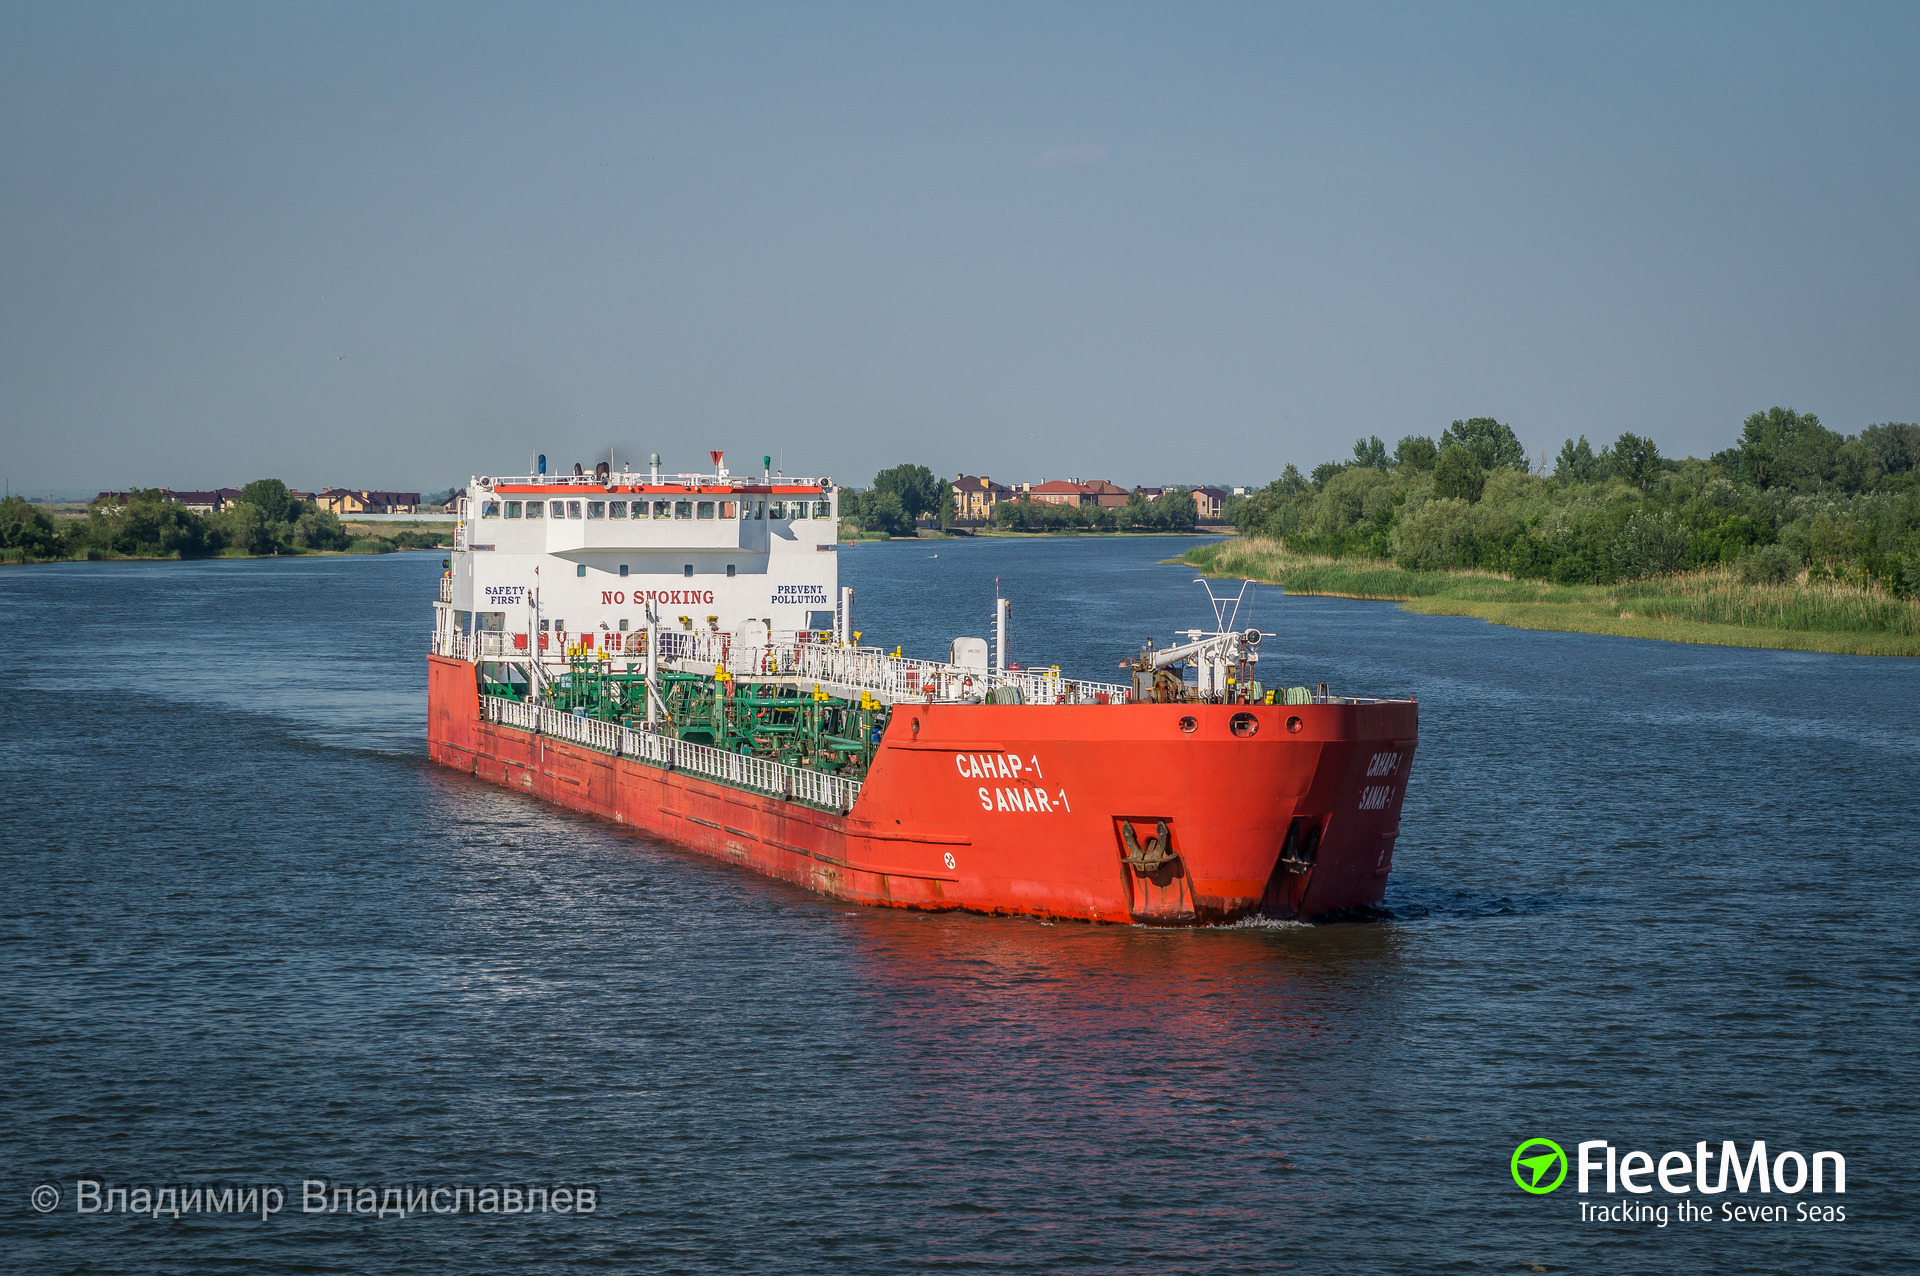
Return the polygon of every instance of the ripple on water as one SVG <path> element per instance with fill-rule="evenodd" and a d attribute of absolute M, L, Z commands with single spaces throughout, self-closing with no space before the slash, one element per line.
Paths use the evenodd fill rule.
<path fill-rule="evenodd" d="M 1899 795 L 1920 791 L 1920 663 L 1754 653 L 1518 631 L 1334 599 L 1257 598 L 1269 681 L 1418 694 L 1423 732 L 1384 917 L 1348 926 L 1256 921 L 1192 930 L 1071 925 L 851 908 L 425 764 L 423 641 L 438 555 L 381 558 L 0 569 L 5 650 L 34 653 L 7 687 L 0 985 L 10 1083 L 0 1100 L 0 1147 L 17 1193 L 86 1174 L 120 1183 L 597 1183 L 603 1204 L 593 1216 L 379 1221 L 283 1213 L 271 1222 L 91 1219 L 0 1210 L 0 1242 L 22 1269 L 414 1271 L 503 1267 L 891 1271 L 931 1267 L 1120 1270 L 1893 1270 L 1905 1263 L 1920 1042 L 1912 837 Z M 994 579 L 1016 600 L 1013 657 L 1099 678 L 1137 644 L 1207 618 L 1168 541 L 1036 541 L 859 547 L 843 561 L 869 635 L 923 657 L 990 626 Z M 1659 1150 L 1727 1136 L 1849 1155 L 1851 1223 L 1769 1230 L 1580 1224 L 1575 1200 L 1518 1193 L 1505 1171 L 1514 1143 L 1533 1134 Z"/>

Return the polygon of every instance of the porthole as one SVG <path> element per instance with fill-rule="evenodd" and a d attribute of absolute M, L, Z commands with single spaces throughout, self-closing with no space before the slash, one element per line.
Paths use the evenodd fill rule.
<path fill-rule="evenodd" d="M 1302 719 L 1296 715 L 1287 719 L 1287 730 L 1291 733 L 1297 733 L 1301 731 L 1303 724 Z"/>
<path fill-rule="evenodd" d="M 1259 726 L 1257 718 L 1252 713 L 1243 712 L 1234 714 L 1230 722 L 1230 729 L 1235 736 L 1243 738 L 1251 738 L 1257 733 Z"/>
<path fill-rule="evenodd" d="M 1178 725 L 1180 730 L 1184 733 L 1193 733 L 1197 728 L 1197 719 L 1192 716 L 1182 716 L 1179 720 Z"/>

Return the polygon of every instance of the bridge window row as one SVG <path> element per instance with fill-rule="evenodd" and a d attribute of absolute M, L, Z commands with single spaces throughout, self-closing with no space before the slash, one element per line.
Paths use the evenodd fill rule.
<path fill-rule="evenodd" d="M 741 520 L 777 519 L 800 520 L 830 517 L 830 502 L 801 500 L 783 501 L 678 500 L 594 501 L 569 500 L 539 501 L 488 500 L 480 503 L 480 516 L 484 519 L 497 518 L 612 519 Z"/>

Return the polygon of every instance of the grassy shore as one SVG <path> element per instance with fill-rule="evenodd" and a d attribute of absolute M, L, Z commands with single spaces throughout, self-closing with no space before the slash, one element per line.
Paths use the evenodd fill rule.
<path fill-rule="evenodd" d="M 1123 531 L 1099 531 L 1083 528 L 1030 531 L 967 528 L 944 531 L 921 529 L 916 537 L 890 536 L 884 533 L 862 531 L 842 525 L 838 538 L 842 542 L 871 541 L 904 541 L 915 540 L 1050 538 L 1119 539 L 1149 537 L 1192 537 L 1198 535 L 1234 535 L 1231 531 L 1223 533 L 1215 528 L 1204 528 L 1189 532 L 1127 530 Z"/>
<path fill-rule="evenodd" d="M 1560 585 L 1475 571 L 1409 571 L 1384 561 L 1324 558 L 1291 553 L 1277 542 L 1254 538 L 1195 547 L 1177 560 L 1200 568 L 1207 576 L 1242 577 L 1282 585 L 1289 593 L 1398 601 L 1408 610 L 1425 614 L 1470 616 L 1519 628 L 1600 634 L 1702 644 L 1869 655 L 1920 656 L 1920 604 L 1849 585 L 1802 581 L 1775 586 L 1742 584 L 1726 570 L 1707 570 L 1610 585 Z"/>

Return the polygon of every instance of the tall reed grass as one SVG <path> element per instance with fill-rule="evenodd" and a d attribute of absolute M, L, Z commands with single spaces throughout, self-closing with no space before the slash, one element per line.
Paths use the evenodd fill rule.
<path fill-rule="evenodd" d="M 1276 541 L 1248 537 L 1193 548 L 1182 559 L 1214 575 L 1246 577 L 1283 585 L 1289 592 L 1408 602 L 1416 610 L 1466 614 L 1523 626 L 1742 645 L 1810 647 L 1814 649 L 1920 655 L 1920 603 L 1854 585 L 1802 579 L 1777 585 L 1744 584 L 1726 569 L 1682 573 L 1611 585 L 1560 585 L 1479 571 L 1418 571 L 1379 560 L 1340 559 L 1293 553 Z M 1857 636 L 1864 641 L 1775 641 L 1767 637 L 1784 633 Z M 1751 631 L 1751 641 L 1727 631 Z"/>

